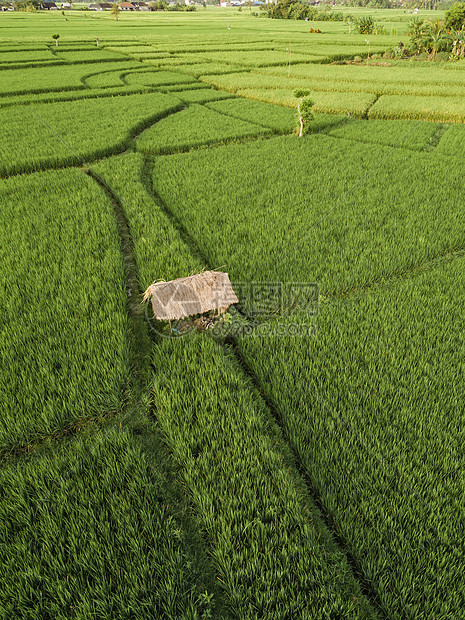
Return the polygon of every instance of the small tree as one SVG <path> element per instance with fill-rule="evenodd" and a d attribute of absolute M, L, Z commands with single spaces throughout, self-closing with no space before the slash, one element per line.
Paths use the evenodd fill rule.
<path fill-rule="evenodd" d="M 58 40 L 60 37 L 60 35 L 58 34 L 53 34 L 52 37 L 53 40 L 54 38 L 56 45 L 57 47 L 58 45 Z"/>
<path fill-rule="evenodd" d="M 119 17 L 120 10 L 119 5 L 114 2 L 110 10 L 111 14 L 114 16 L 116 21 L 118 21 Z"/>
<path fill-rule="evenodd" d="M 314 106 L 314 102 L 309 96 L 310 92 L 308 90 L 298 89 L 293 91 L 293 94 L 295 97 L 300 99 L 298 107 L 298 116 L 300 127 L 299 133 L 299 137 L 302 137 L 304 133 L 308 130 L 308 123 L 315 117 L 310 109 Z"/>

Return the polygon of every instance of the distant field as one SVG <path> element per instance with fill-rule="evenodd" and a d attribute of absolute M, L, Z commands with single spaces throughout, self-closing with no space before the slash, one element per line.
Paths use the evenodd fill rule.
<path fill-rule="evenodd" d="M 217 618 L 221 619 L 332 618 L 465 618 L 463 507 L 465 499 L 463 450 L 464 260 L 465 59 L 452 63 L 384 59 L 382 54 L 407 39 L 410 11 L 343 7 L 344 14 L 371 15 L 386 33 L 365 37 L 346 22 L 274 20 L 211 6 L 191 12 L 122 13 L 117 21 L 107 12 L 75 11 L 1 14 L 0 19 L 0 105 L 2 112 L 0 171 L 0 394 L 2 402 L 0 425 L 0 618 Z M 229 273 L 240 302 L 210 328 L 197 331 L 189 322 L 160 323 L 142 301 L 142 293 L 154 280 L 170 280 L 214 267 Z M 310 89 L 314 104 L 308 134 L 298 139 L 295 88 Z M 420 17 L 441 18 L 442 12 L 420 10 Z"/>

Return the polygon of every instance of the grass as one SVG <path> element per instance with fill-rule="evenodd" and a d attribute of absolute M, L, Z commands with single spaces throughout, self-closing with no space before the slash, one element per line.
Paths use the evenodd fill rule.
<path fill-rule="evenodd" d="M 69 423 L 94 413 L 121 409 L 128 372 L 128 340 L 123 264 L 119 249 L 119 239 L 111 205 L 101 192 L 78 170 L 48 172 L 5 180 L 0 182 L 2 231 L 1 270 L 2 274 L 1 305 L 1 363 L 0 388 L 3 403 L 0 424 L 0 446 L 4 449 L 29 442 L 45 434 L 54 432 Z"/>

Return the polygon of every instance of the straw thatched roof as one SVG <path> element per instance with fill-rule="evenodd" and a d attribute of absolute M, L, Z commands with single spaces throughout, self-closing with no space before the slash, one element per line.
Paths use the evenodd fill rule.
<path fill-rule="evenodd" d="M 147 290 L 144 295 L 144 301 L 151 298 L 154 316 L 159 320 L 176 320 L 214 310 L 224 312 L 231 304 L 238 303 L 238 299 L 232 287 L 227 273 L 212 271 L 205 271 L 198 274 L 165 282 L 154 282 Z"/>

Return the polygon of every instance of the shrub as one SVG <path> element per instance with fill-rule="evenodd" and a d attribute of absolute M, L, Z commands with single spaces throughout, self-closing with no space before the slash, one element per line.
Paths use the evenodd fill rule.
<path fill-rule="evenodd" d="M 361 34 L 374 34 L 376 26 L 374 21 L 371 16 L 363 16 L 358 20 L 357 25 L 357 31 Z"/>
<path fill-rule="evenodd" d="M 465 1 L 460 3 L 455 3 L 445 14 L 445 24 L 447 28 L 452 29 L 459 30 L 465 27 Z"/>
<path fill-rule="evenodd" d="M 344 21 L 344 16 L 342 13 L 329 10 L 321 11 L 312 6 L 304 3 L 299 0 L 279 0 L 275 3 L 270 4 L 266 10 L 268 17 L 275 19 L 289 19 L 319 21 Z"/>

